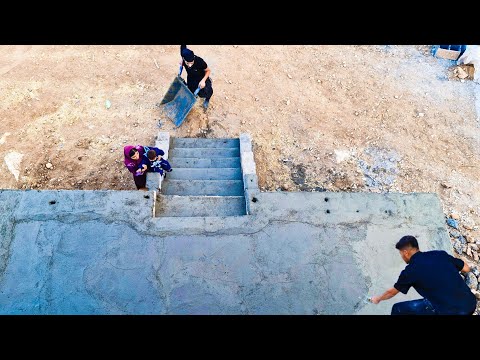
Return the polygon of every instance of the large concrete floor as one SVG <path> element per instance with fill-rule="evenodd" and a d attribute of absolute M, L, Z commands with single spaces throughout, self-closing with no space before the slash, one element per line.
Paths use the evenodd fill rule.
<path fill-rule="evenodd" d="M 259 193 L 257 202 L 250 204 L 253 215 L 225 218 L 152 218 L 153 193 L 134 191 L 6 191 L 0 191 L 0 314 L 389 314 L 393 302 L 419 297 L 412 288 L 407 296 L 400 294 L 375 306 L 364 301 L 367 295 L 376 295 L 392 285 L 405 265 L 393 246 L 402 235 L 411 234 L 417 236 L 422 250 L 442 249 L 452 253 L 438 196 L 431 194 L 300 193 Z"/>

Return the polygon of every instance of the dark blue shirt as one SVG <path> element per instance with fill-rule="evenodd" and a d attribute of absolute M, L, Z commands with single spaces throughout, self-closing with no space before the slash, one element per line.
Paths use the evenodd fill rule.
<path fill-rule="evenodd" d="M 444 251 L 433 251 L 421 252 L 419 251 L 412 256 L 409 263 L 401 273 L 394 287 L 399 291 L 406 294 L 411 286 L 422 296 L 431 302 L 438 314 L 446 314 L 473 313 L 476 306 L 476 298 L 458 272 L 464 267 L 464 262 L 460 259 L 455 258 Z"/>

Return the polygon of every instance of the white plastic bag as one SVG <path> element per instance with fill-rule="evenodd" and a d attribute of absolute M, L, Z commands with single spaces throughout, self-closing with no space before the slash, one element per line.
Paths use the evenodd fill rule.
<path fill-rule="evenodd" d="M 479 45 L 467 45 L 465 52 L 460 57 L 457 61 L 457 65 L 464 64 L 473 64 L 474 68 L 474 81 L 480 84 L 480 47 Z"/>

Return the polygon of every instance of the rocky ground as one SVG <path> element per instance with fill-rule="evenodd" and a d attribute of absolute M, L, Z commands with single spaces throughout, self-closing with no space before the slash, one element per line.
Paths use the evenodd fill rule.
<path fill-rule="evenodd" d="M 211 66 L 214 92 L 209 111 L 205 114 L 198 103 L 178 130 L 160 113 L 159 103 L 178 70 L 179 46 L 78 46 L 41 45 L 35 46 L 0 46 L 0 149 L 4 160 L 0 166 L 0 184 L 3 189 L 102 189 L 131 190 L 135 188 L 131 175 L 123 166 L 123 146 L 129 144 L 153 144 L 157 131 L 169 131 L 172 136 L 215 137 L 234 137 L 245 131 L 252 135 L 260 188 L 266 191 L 308 191 L 435 192 L 441 198 L 446 216 L 454 227 L 448 226 L 456 253 L 472 265 L 478 266 L 480 239 L 479 126 L 480 86 L 468 78 L 468 66 L 457 67 L 455 62 L 432 57 L 431 46 L 304 46 L 220 45 L 190 46 Z M 475 287 L 474 275 L 468 275 L 470 287 Z"/>

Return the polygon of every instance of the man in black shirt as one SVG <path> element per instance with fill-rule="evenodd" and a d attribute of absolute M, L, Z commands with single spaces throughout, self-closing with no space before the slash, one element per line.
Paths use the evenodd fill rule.
<path fill-rule="evenodd" d="M 391 315 L 432 315 L 436 314 L 445 315 L 471 315 L 475 311 L 477 300 L 458 272 L 466 273 L 470 271 L 469 265 L 460 259 L 455 258 L 444 251 L 432 251 L 420 252 L 416 237 L 411 236 L 403 236 L 396 245 L 402 258 L 408 265 L 401 273 L 396 283 L 382 295 L 373 297 L 369 300 L 375 304 L 391 298 L 400 292 L 406 294 L 411 286 L 424 298 L 417 300 L 407 301 L 393 304 Z"/>
<path fill-rule="evenodd" d="M 180 63 L 180 67 L 179 76 L 181 73 L 184 66 L 187 72 L 187 86 L 193 94 L 198 87 L 201 89 L 198 94 L 198 97 L 205 98 L 203 106 L 206 110 L 208 107 L 210 98 L 213 94 L 212 82 L 209 76 L 211 71 L 205 61 L 200 57 L 195 55 L 193 51 L 187 48 L 186 45 L 181 45 L 180 51 L 182 59 Z"/>

